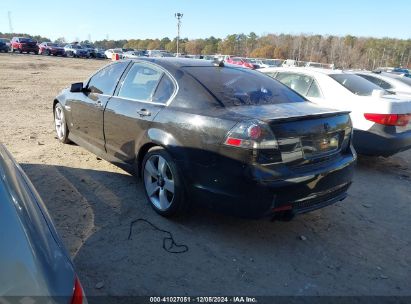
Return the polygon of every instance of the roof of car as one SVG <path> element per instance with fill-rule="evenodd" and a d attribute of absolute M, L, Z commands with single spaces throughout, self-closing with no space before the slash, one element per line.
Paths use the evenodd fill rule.
<path fill-rule="evenodd" d="M 156 63 L 160 65 L 171 65 L 175 67 L 176 68 L 180 68 L 186 66 L 214 66 L 213 61 L 201 59 L 184 58 L 176 57 L 142 57 L 140 58 L 131 59 L 131 60 L 136 61 L 146 61 Z"/>

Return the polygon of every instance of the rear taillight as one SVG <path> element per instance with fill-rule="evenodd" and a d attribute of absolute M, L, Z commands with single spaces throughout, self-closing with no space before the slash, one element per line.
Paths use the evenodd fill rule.
<path fill-rule="evenodd" d="M 365 113 L 364 116 L 366 120 L 372 121 L 379 124 L 390 126 L 407 126 L 411 119 L 411 114 L 379 114 Z"/>
<path fill-rule="evenodd" d="M 274 135 L 268 125 L 264 123 L 257 120 L 247 121 L 241 122 L 236 125 L 230 130 L 225 139 L 223 144 L 229 146 L 230 146 L 248 149 L 274 149 L 278 148 L 278 144 L 276 139 Z"/>
<path fill-rule="evenodd" d="M 76 275 L 73 290 L 72 301 L 71 299 L 71 304 L 83 304 L 84 294 L 83 289 L 79 280 Z"/>

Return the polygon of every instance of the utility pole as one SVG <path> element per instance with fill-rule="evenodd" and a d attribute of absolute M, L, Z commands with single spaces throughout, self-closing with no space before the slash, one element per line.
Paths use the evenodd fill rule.
<path fill-rule="evenodd" d="M 9 25 L 9 29 L 10 33 L 13 33 L 14 31 L 12 26 L 11 11 L 8 11 L 8 17 Z"/>
<path fill-rule="evenodd" d="M 180 34 L 181 20 L 183 16 L 183 14 L 181 13 L 175 13 L 175 19 L 176 17 L 178 21 L 177 22 L 177 57 L 179 57 L 179 46 Z"/>

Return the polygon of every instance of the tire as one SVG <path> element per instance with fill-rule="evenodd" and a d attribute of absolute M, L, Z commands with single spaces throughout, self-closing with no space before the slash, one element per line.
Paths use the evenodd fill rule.
<path fill-rule="evenodd" d="M 142 164 L 142 174 L 141 174 L 146 197 L 153 209 L 159 214 L 165 217 L 178 216 L 186 213 L 188 205 L 185 199 L 185 194 L 186 190 L 184 184 L 182 176 L 176 163 L 167 151 L 161 147 L 154 147 L 145 155 Z"/>
<path fill-rule="evenodd" d="M 69 129 L 68 129 L 65 117 L 64 110 L 61 104 L 57 103 L 54 108 L 54 114 L 55 126 L 57 137 L 57 139 L 61 142 L 65 144 L 70 143 L 70 140 L 68 139 L 69 133 Z"/>
<path fill-rule="evenodd" d="M 22 49 L 18 49 L 19 53 L 22 54 L 23 53 Z"/>
<path fill-rule="evenodd" d="M 46 50 L 45 55 L 50 56 L 50 51 L 48 50 Z"/>

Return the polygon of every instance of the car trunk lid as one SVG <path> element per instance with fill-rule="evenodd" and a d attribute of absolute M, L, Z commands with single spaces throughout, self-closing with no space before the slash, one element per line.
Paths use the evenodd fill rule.
<path fill-rule="evenodd" d="M 278 142 L 278 149 L 280 154 L 278 158 L 271 157 L 273 163 L 280 162 L 295 166 L 321 161 L 329 158 L 347 149 L 352 129 L 349 116 L 349 112 L 322 108 L 308 102 L 302 102 L 272 105 L 231 107 L 229 110 L 237 114 L 262 121 L 268 124 Z M 260 151 L 266 164 L 272 151 Z"/>

